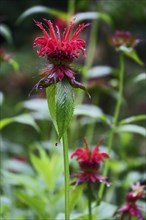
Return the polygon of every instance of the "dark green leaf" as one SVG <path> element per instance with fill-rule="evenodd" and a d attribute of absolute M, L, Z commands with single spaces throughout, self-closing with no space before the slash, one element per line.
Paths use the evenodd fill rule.
<path fill-rule="evenodd" d="M 58 83 L 57 82 L 56 97 L 56 118 L 57 126 L 59 134 L 59 139 L 61 138 L 64 133 L 67 129 L 72 118 L 74 109 L 74 95 L 72 86 L 70 85 L 68 81 L 62 81 Z"/>
<path fill-rule="evenodd" d="M 49 110 L 51 117 L 52 120 L 54 125 L 57 132 L 58 134 L 58 129 L 56 119 L 56 103 L 55 99 L 56 91 L 56 85 L 58 84 L 54 84 L 50 86 L 46 89 L 47 93 L 47 98 Z"/>
<path fill-rule="evenodd" d="M 59 140 L 67 129 L 69 125 L 69 123 L 73 115 L 74 105 L 74 95 L 72 86 L 70 85 L 68 81 L 64 79 L 56 84 L 51 86 L 47 88 L 47 97 L 50 114 L 53 122 L 58 134 L 59 138 Z"/>

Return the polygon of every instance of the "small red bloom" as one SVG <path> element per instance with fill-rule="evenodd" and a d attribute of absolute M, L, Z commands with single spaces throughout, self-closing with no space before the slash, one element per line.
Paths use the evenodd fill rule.
<path fill-rule="evenodd" d="M 7 61 L 9 61 L 12 57 L 12 55 L 8 54 L 5 50 L 4 48 L 0 48 L 0 62 Z"/>
<path fill-rule="evenodd" d="M 46 19 L 42 19 L 46 22 L 47 26 L 41 22 L 39 22 L 35 21 L 36 25 L 42 30 L 44 36 L 38 37 L 34 40 L 33 46 L 40 46 L 39 50 L 36 52 L 41 56 L 46 56 L 51 65 L 49 65 L 47 69 L 45 69 L 41 75 L 43 78 L 36 84 L 34 88 L 36 89 L 40 89 L 45 88 L 49 86 L 54 83 L 56 83 L 66 77 L 71 85 L 76 88 L 80 88 L 85 90 L 85 87 L 81 84 L 75 80 L 74 73 L 74 71 L 70 66 L 74 59 L 79 57 L 80 51 L 85 57 L 85 42 L 84 40 L 79 38 L 79 35 L 82 30 L 90 24 L 83 24 L 79 25 L 73 34 L 71 35 L 72 30 L 74 26 L 74 19 L 72 20 L 67 28 L 65 28 L 62 37 L 59 28 L 56 24 L 56 30 L 54 27 L 51 21 Z M 48 28 L 49 32 L 48 34 L 47 30 Z"/>
<path fill-rule="evenodd" d="M 111 41 L 112 45 L 116 47 L 124 46 L 133 48 L 136 44 L 138 44 L 140 40 L 133 36 L 130 32 L 126 31 L 116 31 L 114 35 L 112 36 Z"/>
<path fill-rule="evenodd" d="M 125 205 L 121 208 L 117 210 L 115 214 L 122 213 L 122 216 L 133 216 L 137 217 L 138 220 L 144 220 L 144 218 L 140 209 L 136 203 L 137 201 L 138 200 L 144 196 L 142 195 L 145 195 L 144 189 L 145 187 L 144 185 L 140 185 L 140 183 L 136 183 L 135 185 L 132 185 L 132 189 L 133 191 L 127 193 L 126 200 L 126 201 Z"/>
<path fill-rule="evenodd" d="M 87 182 L 89 181 L 94 183 L 95 182 L 106 182 L 108 186 L 110 184 L 107 182 L 106 181 L 107 178 L 99 175 L 99 171 L 100 163 L 109 157 L 110 156 L 106 153 L 102 152 L 99 151 L 100 142 L 96 147 L 93 148 L 92 152 L 89 151 L 89 147 L 86 141 L 87 140 L 84 140 L 86 147 L 86 149 L 80 148 L 78 148 L 72 153 L 71 158 L 76 157 L 77 162 L 78 161 L 81 171 L 78 173 L 73 175 L 73 176 L 78 178 L 77 183 L 77 184 L 83 182 Z"/>

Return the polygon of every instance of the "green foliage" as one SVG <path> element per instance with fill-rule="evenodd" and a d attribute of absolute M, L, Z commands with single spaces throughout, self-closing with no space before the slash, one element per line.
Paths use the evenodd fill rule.
<path fill-rule="evenodd" d="M 17 122 L 17 123 L 29 125 L 33 127 L 33 129 L 34 127 L 36 131 L 39 131 L 39 127 L 38 126 L 35 122 L 33 118 L 28 114 L 23 114 L 21 115 L 9 118 L 6 118 L 1 120 L 0 129 L 2 129 L 6 126 L 7 126 L 12 123 Z"/>
<path fill-rule="evenodd" d="M 85 184 L 82 184 L 77 186 L 71 191 L 70 200 L 70 213 L 72 211 L 76 204 L 79 199 L 79 198 L 83 192 L 83 190 L 85 186 Z"/>
<path fill-rule="evenodd" d="M 111 17 L 107 14 L 106 13 L 94 12 L 81 12 L 83 13 L 79 13 L 75 14 L 74 18 L 75 16 L 76 18 L 76 23 L 81 22 L 81 21 L 89 19 L 90 20 L 91 18 L 91 20 L 95 19 L 103 21 L 111 25 L 112 23 Z"/>
<path fill-rule="evenodd" d="M 47 97 L 50 114 L 53 121 L 55 127 L 57 131 L 59 140 L 67 129 L 69 125 L 71 119 L 72 119 L 74 107 L 74 95 L 72 86 L 71 86 L 67 80 L 63 80 L 47 88 Z"/>
<path fill-rule="evenodd" d="M 12 44 L 13 42 L 11 31 L 7 25 L 3 24 L 1 24 L 0 27 L 0 34 L 6 39 L 9 44 Z"/>
<path fill-rule="evenodd" d="M 52 8 L 39 5 L 37 6 L 35 6 L 28 9 L 21 14 L 17 21 L 17 24 L 20 24 L 23 20 L 32 15 L 40 13 L 51 15 L 51 16 L 62 17 L 62 19 L 65 19 L 67 15 L 65 13 L 58 10 Z"/>
<path fill-rule="evenodd" d="M 125 55 L 132 59 L 133 60 L 140 65 L 144 65 L 145 64 L 141 61 L 136 52 L 133 48 L 129 48 L 125 46 L 123 46 L 123 45 L 119 47 L 118 50 L 122 51 L 124 54 Z"/>
<path fill-rule="evenodd" d="M 132 124 L 128 124 L 126 125 L 122 125 L 118 127 L 117 132 L 130 132 L 139 134 L 145 137 L 146 137 L 146 129 L 144 127 Z"/>
<path fill-rule="evenodd" d="M 119 71 L 119 63 L 118 56 L 108 44 L 108 38 L 113 29 L 130 31 L 143 40 L 145 33 L 145 24 L 144 1 L 139 2 L 131 0 L 127 1 L 109 1 L 105 5 L 104 1 L 81 1 L 75 1 L 75 6 L 69 10 L 75 9 L 76 14 L 65 12 L 67 6 L 63 6 L 64 2 L 58 1 L 47 2 L 41 5 L 39 0 L 34 1 L 15 2 L 8 0 L 3 2 L 0 10 L 3 24 L 0 25 L 0 32 L 3 43 L 2 47 L 14 57 L 2 63 L 0 70 L 1 74 L 1 90 L 0 94 L 1 116 L 0 128 L 2 132 L 0 154 L 1 152 L 0 213 L 0 220 L 65 220 L 64 209 L 64 175 L 62 146 L 56 145 L 57 139 L 51 120 L 52 119 L 60 139 L 68 128 L 69 155 L 78 147 L 83 147 L 83 138 L 87 137 L 90 148 L 94 147 L 100 138 L 104 136 L 102 148 L 106 153 L 109 136 L 109 132 L 112 127 L 113 115 L 115 103 L 118 99 Z M 142 40 L 135 50 L 127 47 L 119 47 L 124 56 L 125 73 L 124 78 L 124 94 L 118 122 L 115 128 L 115 134 L 108 162 L 110 171 L 108 176 L 112 185 L 105 190 L 103 198 L 99 207 L 95 202 L 99 192 L 100 183 L 93 184 L 92 191 L 92 220 L 119 220 L 121 216 L 113 216 L 114 212 L 124 204 L 126 195 L 132 183 L 144 181 L 145 175 L 145 142 L 146 132 L 145 127 L 146 117 L 144 113 L 145 99 L 145 84 L 146 74 L 139 56 L 144 60 L 144 41 Z M 82 72 L 74 76 L 86 85 L 91 95 L 91 100 L 81 91 L 74 91 L 67 81 L 62 81 L 47 88 L 47 101 L 43 91 L 33 92 L 28 100 L 29 92 L 35 83 L 39 80 L 36 76 L 40 69 L 47 68 L 48 60 L 43 58 L 38 58 L 32 49 L 32 42 L 35 36 L 32 20 L 36 16 L 40 21 L 42 15 L 49 19 L 61 18 L 65 22 L 70 19 L 69 14 L 76 16 L 75 23 L 86 22 L 92 22 L 91 26 L 82 33 L 87 45 L 85 64 L 79 58 L 73 65 L 77 73 Z M 70 220 L 89 220 L 88 213 L 88 195 L 86 184 L 80 184 L 76 186 L 70 185 Z M 74 174 L 74 170 L 80 170 L 73 161 L 70 165 L 70 175 Z M 145 206 L 144 200 L 140 200 L 137 204 L 144 210 Z M 105 164 L 103 163 L 100 170 L 102 176 Z M 88 70 L 87 64 L 93 64 Z M 76 93 L 75 104 L 74 103 L 74 92 Z M 94 11 L 87 11 L 90 7 Z M 94 29 L 96 21 L 98 25 Z"/>
<path fill-rule="evenodd" d="M 32 152 L 30 155 L 31 161 L 33 165 L 36 170 L 43 178 L 50 192 L 54 191 L 55 187 L 55 184 L 58 178 L 58 177 L 61 173 L 63 169 L 62 159 L 59 154 L 55 155 L 51 158 L 49 158 L 47 154 L 46 154 L 44 150 L 39 148 L 38 150 L 39 152 L 39 156 L 35 156 Z"/>

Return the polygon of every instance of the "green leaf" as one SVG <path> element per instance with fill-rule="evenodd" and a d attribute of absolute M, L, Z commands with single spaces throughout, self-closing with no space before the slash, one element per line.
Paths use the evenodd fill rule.
<path fill-rule="evenodd" d="M 90 117 L 97 118 L 102 115 L 103 115 L 103 114 L 102 110 L 98 107 L 94 105 L 82 104 L 77 106 L 76 107 L 74 113 L 74 115 L 78 116 L 79 115 L 89 116 Z"/>
<path fill-rule="evenodd" d="M 19 65 L 17 61 L 11 58 L 12 59 L 8 60 L 8 63 L 12 66 L 15 71 L 18 71 L 19 69 Z"/>
<path fill-rule="evenodd" d="M 107 220 L 111 218 L 112 216 L 113 218 L 113 215 L 117 208 L 115 205 L 110 204 L 106 202 L 101 202 L 101 203 L 98 207 L 97 206 L 93 212 L 93 213 L 97 215 L 95 216 L 98 216 L 98 219 L 103 220 Z M 107 211 L 102 211 L 105 210 Z"/>
<path fill-rule="evenodd" d="M 40 148 L 38 148 L 39 157 L 34 155 L 32 152 L 30 155 L 31 161 L 36 170 L 43 178 L 45 182 L 48 187 L 49 191 L 52 192 L 54 191 L 55 185 L 58 178 L 60 176 L 62 171 L 63 171 L 62 160 L 60 156 L 61 155 L 54 155 L 50 158 L 44 150 Z"/>
<path fill-rule="evenodd" d="M 47 97 L 50 114 L 53 122 L 58 134 L 59 140 L 67 129 L 69 125 L 71 119 L 72 119 L 74 107 L 74 95 L 72 86 L 69 83 L 66 79 L 64 79 L 56 84 L 51 86 L 47 88 Z"/>
<path fill-rule="evenodd" d="M 119 47 L 118 50 L 122 51 L 125 55 L 129 57 L 139 64 L 142 65 L 143 65 L 145 64 L 141 61 L 136 52 L 133 48 L 129 48 L 125 46 L 124 47 L 123 45 Z"/>
<path fill-rule="evenodd" d="M 9 28 L 7 25 L 1 24 L 0 27 L 0 34 L 6 39 L 9 44 L 12 44 L 13 42 L 13 41 L 10 29 Z"/>
<path fill-rule="evenodd" d="M 118 127 L 117 130 L 118 133 L 123 132 L 127 132 L 136 133 L 141 135 L 145 137 L 146 137 L 146 129 L 144 127 L 136 125 L 130 124 L 126 125 L 123 125 Z"/>
<path fill-rule="evenodd" d="M 135 82 L 139 82 L 144 81 L 145 84 L 146 77 L 146 73 L 142 73 L 140 74 L 139 74 L 135 77 L 133 81 Z"/>
<path fill-rule="evenodd" d="M 48 109 L 47 101 L 46 99 L 34 98 L 36 99 L 31 99 L 26 101 L 22 103 L 22 106 L 27 109 L 33 111 L 30 113 L 33 117 L 34 118 L 38 120 L 50 120 L 50 117 Z"/>
<path fill-rule="evenodd" d="M 87 77 L 90 79 L 91 78 L 100 77 L 104 77 L 112 73 L 112 68 L 108 66 L 96 66 L 92 68 L 88 71 L 88 73 Z"/>
<path fill-rule="evenodd" d="M 17 198 L 30 207 L 35 211 L 40 218 L 45 219 L 46 219 L 47 215 L 46 217 L 45 210 L 46 206 L 44 205 L 46 205 L 44 201 L 39 197 L 34 196 L 30 195 L 28 195 L 24 192 L 16 192 L 16 194 Z"/>
<path fill-rule="evenodd" d="M 97 120 L 102 121 L 102 122 L 107 124 L 110 125 L 111 125 L 111 120 L 109 116 L 106 116 L 100 108 L 94 105 L 82 104 L 75 107 L 74 115 L 77 116 L 85 116 L 90 117 Z"/>
<path fill-rule="evenodd" d="M 85 20 L 89 19 L 93 20 L 94 19 L 98 19 L 102 20 L 111 25 L 112 24 L 112 20 L 111 20 L 110 16 L 105 13 L 95 12 L 83 12 L 81 13 L 74 14 L 76 15 L 74 17 L 76 18 L 75 22 L 77 23 L 82 21 Z"/>
<path fill-rule="evenodd" d="M 57 82 L 56 93 L 56 118 L 59 135 L 59 139 L 61 138 L 64 133 L 67 129 L 72 118 L 74 109 L 74 94 L 72 86 L 70 85 L 68 81 L 62 81 L 58 83 Z"/>
<path fill-rule="evenodd" d="M 71 212 L 78 201 L 78 200 L 80 197 L 82 193 L 85 186 L 85 184 L 81 184 L 81 185 L 76 186 L 72 191 L 70 195 L 70 212 Z"/>
<path fill-rule="evenodd" d="M 0 90 L 0 106 L 2 106 L 4 99 L 4 95 Z"/>
<path fill-rule="evenodd" d="M 0 129 L 2 129 L 6 126 L 14 122 L 17 122 L 22 124 L 26 124 L 31 126 L 37 130 L 35 131 L 39 131 L 39 127 L 38 126 L 32 117 L 28 114 L 23 114 L 15 117 L 2 119 L 0 125 Z"/>
<path fill-rule="evenodd" d="M 39 5 L 38 6 L 34 6 L 30 8 L 23 12 L 17 20 L 16 23 L 18 24 L 22 22 L 23 20 L 32 15 L 40 13 L 44 13 L 52 16 L 61 17 L 62 19 L 66 19 L 67 15 L 67 14 L 63 12 L 52 8 Z"/>
<path fill-rule="evenodd" d="M 119 124 L 122 124 L 120 125 L 125 124 L 126 124 L 138 121 L 145 120 L 146 119 L 146 115 L 139 115 L 137 116 L 132 116 L 128 118 L 121 120 Z"/>
<path fill-rule="evenodd" d="M 51 117 L 52 120 L 54 125 L 57 132 L 58 134 L 58 129 L 56 119 L 56 103 L 55 99 L 56 91 L 56 85 L 58 84 L 54 84 L 50 86 L 46 89 L 47 94 L 47 98 L 49 110 Z"/>

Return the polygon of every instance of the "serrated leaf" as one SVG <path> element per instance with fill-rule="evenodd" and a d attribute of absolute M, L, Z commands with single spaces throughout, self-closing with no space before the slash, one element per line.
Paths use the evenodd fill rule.
<path fill-rule="evenodd" d="M 73 115 L 74 105 L 74 95 L 72 86 L 69 83 L 66 79 L 65 79 L 47 88 L 47 97 L 50 114 L 55 127 L 59 137 L 59 140 L 67 129 L 69 125 L 69 123 Z"/>
<path fill-rule="evenodd" d="M 70 85 L 68 81 L 62 81 L 58 83 L 56 88 L 56 118 L 57 126 L 59 134 L 59 139 L 61 138 L 64 133 L 67 129 L 71 119 L 72 119 L 74 108 L 74 95 L 72 86 Z"/>
<path fill-rule="evenodd" d="M 54 84 L 50 86 L 46 89 L 47 95 L 47 99 L 49 110 L 51 117 L 52 120 L 54 125 L 57 132 L 58 134 L 58 129 L 56 119 L 56 104 L 55 100 L 56 90 L 56 84 Z"/>
<path fill-rule="evenodd" d="M 145 137 L 146 137 L 146 129 L 144 127 L 136 125 L 130 124 L 126 125 L 122 125 L 117 128 L 117 132 L 120 132 L 118 133 L 123 132 L 127 132 L 136 133 L 141 135 Z"/>
<path fill-rule="evenodd" d="M 31 126 L 37 130 L 38 131 L 39 131 L 39 127 L 38 126 L 32 117 L 28 114 L 23 114 L 15 117 L 2 119 L 0 125 L 0 129 L 2 129 L 6 126 L 14 122 L 17 122 L 22 124 L 26 124 Z"/>
<path fill-rule="evenodd" d="M 144 120 L 146 119 L 146 115 L 139 115 L 137 116 L 132 116 L 128 118 L 124 119 L 120 121 L 120 124 L 125 124 L 134 122 Z"/>
<path fill-rule="evenodd" d="M 38 6 L 34 6 L 30 8 L 23 12 L 17 20 L 16 23 L 18 23 L 18 24 L 22 22 L 25 19 L 30 16 L 34 14 L 43 13 L 48 14 L 52 16 L 60 17 L 64 19 L 67 17 L 66 13 L 63 12 L 52 8 L 39 5 Z"/>
<path fill-rule="evenodd" d="M 13 41 L 12 37 L 11 32 L 8 26 L 4 24 L 1 24 L 0 27 L 0 34 L 6 39 L 9 44 L 12 44 L 13 42 Z"/>
<path fill-rule="evenodd" d="M 72 191 L 70 197 L 70 213 L 74 207 L 78 201 L 78 200 L 82 193 L 85 186 L 85 184 L 83 184 L 76 186 Z"/>
<path fill-rule="evenodd" d="M 109 24 L 112 24 L 112 20 L 111 20 L 110 16 L 105 13 L 95 12 L 83 12 L 75 14 L 74 18 L 75 17 L 76 18 L 75 22 L 77 23 L 83 21 L 83 20 L 92 19 L 90 20 L 96 19 L 100 19 L 104 21 Z"/>
<path fill-rule="evenodd" d="M 133 48 L 129 48 L 125 46 L 124 47 L 123 45 L 119 47 L 118 50 L 122 51 L 125 55 L 129 57 L 139 64 L 142 65 L 143 65 L 145 64 L 141 61 L 136 52 Z"/>

